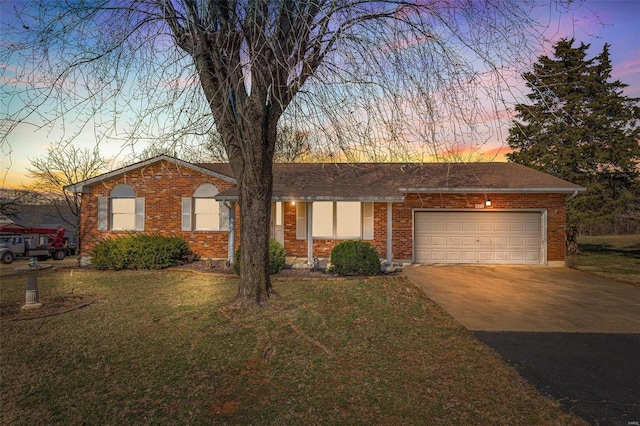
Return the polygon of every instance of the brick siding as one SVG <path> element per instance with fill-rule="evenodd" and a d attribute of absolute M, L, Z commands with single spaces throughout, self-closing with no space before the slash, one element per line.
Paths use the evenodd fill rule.
<path fill-rule="evenodd" d="M 166 161 L 161 161 L 145 167 L 128 172 L 123 176 L 94 185 L 89 193 L 82 193 L 81 238 L 82 256 L 88 256 L 98 241 L 104 238 L 126 234 L 130 231 L 99 231 L 97 225 L 98 197 L 108 197 L 112 189 L 119 184 L 126 184 L 133 188 L 137 197 L 145 198 L 145 209 L 144 232 L 169 236 L 183 237 L 197 256 L 207 258 L 227 258 L 228 248 L 228 231 L 215 232 L 209 231 L 182 231 L 182 198 L 192 196 L 199 186 L 206 183 L 214 184 L 220 192 L 230 187 L 233 183 Z M 236 242 L 239 242 L 239 227 L 236 225 Z M 240 215 L 236 212 L 236 219 Z"/>
<path fill-rule="evenodd" d="M 117 184 L 127 184 L 134 189 L 136 196 L 145 198 L 145 232 L 184 238 L 197 256 L 204 258 L 228 258 L 228 232 L 196 231 L 185 232 L 181 230 L 182 197 L 193 196 L 194 191 L 202 184 L 211 183 L 221 191 L 230 187 L 233 183 L 166 161 L 162 161 L 128 172 L 124 175 L 92 186 L 89 192 L 82 194 L 82 211 L 81 222 L 82 256 L 89 256 L 99 239 L 128 233 L 124 231 L 97 231 L 97 198 L 108 196 Z M 407 194 L 404 202 L 392 203 L 393 223 L 393 259 L 413 259 L 413 210 L 418 209 L 464 209 L 475 210 L 476 204 L 484 204 L 485 194 Z M 492 200 L 491 210 L 510 209 L 547 209 L 547 262 L 563 262 L 565 258 L 565 194 L 487 194 Z M 284 202 L 284 243 L 287 254 L 307 258 L 307 241 L 296 239 L 296 205 L 290 202 Z M 386 257 L 387 243 L 387 202 L 374 203 L 374 239 L 370 241 L 377 249 L 381 257 Z M 314 240 L 313 250 L 314 256 L 328 257 L 332 248 L 339 240 Z M 240 241 L 239 210 L 236 204 L 236 248 Z"/>
<path fill-rule="evenodd" d="M 417 209 L 466 209 L 477 212 L 476 205 L 485 205 L 485 194 L 407 194 L 404 202 L 392 203 L 393 243 L 392 251 L 394 259 L 412 260 L 413 256 L 413 211 Z M 547 262 L 563 262 L 565 258 L 565 194 L 486 194 L 492 201 L 492 206 L 481 210 L 522 209 L 547 210 Z M 287 254 L 302 257 L 307 257 L 307 240 L 296 240 L 295 221 L 296 217 L 295 204 L 285 203 L 285 247 Z M 382 258 L 386 258 L 387 242 L 387 203 L 374 203 L 374 238 L 371 242 L 376 248 Z M 340 240 L 314 240 L 313 249 L 314 256 L 328 257 L 332 248 Z"/>

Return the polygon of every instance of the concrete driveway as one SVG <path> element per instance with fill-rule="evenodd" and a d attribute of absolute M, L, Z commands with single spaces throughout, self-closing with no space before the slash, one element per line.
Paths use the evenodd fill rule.
<path fill-rule="evenodd" d="M 431 299 L 443 308 L 467 329 L 475 331 L 567 332 L 590 333 L 617 333 L 640 334 L 640 287 L 609 280 L 571 269 L 534 266 L 411 266 L 403 268 L 407 276 L 413 282 Z"/>
<path fill-rule="evenodd" d="M 504 266 L 412 266 L 404 269 L 407 276 L 434 301 L 482 341 L 494 349 L 526 379 L 541 391 L 557 399 L 567 412 L 577 414 L 592 425 L 640 425 L 640 364 L 637 357 L 640 352 L 640 287 L 596 277 L 579 271 L 563 268 Z"/>

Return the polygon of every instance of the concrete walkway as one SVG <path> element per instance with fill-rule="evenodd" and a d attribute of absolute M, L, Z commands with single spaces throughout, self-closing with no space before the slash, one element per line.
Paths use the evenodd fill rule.
<path fill-rule="evenodd" d="M 481 331 L 556 332 L 640 334 L 640 287 L 605 279 L 572 269 L 535 266 L 409 266 L 404 268 L 405 275 L 429 297 L 469 330 Z"/>

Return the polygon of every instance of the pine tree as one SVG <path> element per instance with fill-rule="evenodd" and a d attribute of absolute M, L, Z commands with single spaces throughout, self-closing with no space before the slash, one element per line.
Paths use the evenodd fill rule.
<path fill-rule="evenodd" d="M 586 187 L 587 192 L 568 203 L 568 225 L 577 227 L 583 232 L 616 232 L 615 226 L 623 222 L 634 221 L 637 228 L 640 215 L 637 204 L 640 170 L 640 99 L 623 96 L 623 89 L 628 86 L 617 80 L 611 81 L 612 67 L 609 56 L 610 44 L 605 44 L 600 54 L 590 59 L 586 56 L 590 45 L 582 43 L 574 48 L 574 39 L 562 39 L 555 44 L 553 57 L 541 56 L 533 66 L 533 71 L 521 74 L 531 92 L 527 96 L 531 103 L 515 105 L 516 116 L 509 131 L 508 143 L 513 152 L 507 155 L 508 160 L 529 166 Z"/>

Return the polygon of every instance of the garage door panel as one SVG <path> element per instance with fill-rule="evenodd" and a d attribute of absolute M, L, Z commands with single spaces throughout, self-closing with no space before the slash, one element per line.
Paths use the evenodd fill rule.
<path fill-rule="evenodd" d="M 494 252 L 490 251 L 489 252 L 485 251 L 482 251 L 478 252 L 478 260 L 481 262 L 489 262 L 493 260 L 494 260 L 495 254 Z"/>
<path fill-rule="evenodd" d="M 509 246 L 514 247 L 523 247 L 524 245 L 525 239 L 522 237 L 510 237 L 509 240 Z"/>
<path fill-rule="evenodd" d="M 463 247 L 470 247 L 468 246 L 474 247 L 478 244 L 479 240 L 479 238 L 472 236 L 463 236 L 462 239 L 462 243 Z"/>
<path fill-rule="evenodd" d="M 476 251 L 463 251 L 462 254 L 462 260 L 466 262 L 476 262 L 478 259 L 479 252 L 478 254 Z"/>
<path fill-rule="evenodd" d="M 510 260 L 515 261 L 523 261 L 525 257 L 523 252 L 521 251 L 513 251 L 513 250 L 509 252 L 509 256 Z"/>
<path fill-rule="evenodd" d="M 525 260 L 532 262 L 539 263 L 540 261 L 540 257 L 539 253 L 527 252 L 525 252 Z"/>
<path fill-rule="evenodd" d="M 462 239 L 461 237 L 457 236 L 450 236 L 446 237 L 446 245 L 449 246 L 453 246 L 458 247 L 461 245 Z"/>
<path fill-rule="evenodd" d="M 512 232 L 521 232 L 525 231 L 525 227 L 524 223 L 516 222 L 511 222 L 509 225 L 509 230 Z"/>
<path fill-rule="evenodd" d="M 446 243 L 446 238 L 442 236 L 443 237 L 436 236 L 434 236 L 430 238 L 431 245 L 436 245 L 434 246 L 441 245 L 445 245 Z"/>
<path fill-rule="evenodd" d="M 492 247 L 494 244 L 494 238 L 490 236 L 482 236 L 478 237 L 477 242 L 478 246 L 483 247 Z"/>
<path fill-rule="evenodd" d="M 444 222 L 436 221 L 437 222 L 432 222 L 430 225 L 431 231 L 437 232 L 440 231 L 445 231 L 446 229 L 446 225 Z"/>
<path fill-rule="evenodd" d="M 540 213 L 532 212 L 416 212 L 414 216 L 415 261 L 419 263 L 487 263 L 538 264 L 544 261 L 541 245 L 542 239 L 542 221 Z"/>
<path fill-rule="evenodd" d="M 540 238 L 531 237 L 525 239 L 525 247 L 529 248 L 533 248 L 541 246 L 540 245 Z"/>
<path fill-rule="evenodd" d="M 441 261 L 445 261 L 446 259 L 446 252 L 444 251 L 433 250 L 430 254 L 430 258 L 434 261 L 438 262 Z"/>
<path fill-rule="evenodd" d="M 480 222 L 478 225 L 478 229 L 480 233 L 491 233 L 495 231 L 495 224 L 492 222 Z"/>
<path fill-rule="evenodd" d="M 474 222 L 462 222 L 462 231 L 465 232 L 474 232 L 478 230 L 479 224 L 478 224 Z"/>
<path fill-rule="evenodd" d="M 449 232 L 458 232 L 462 231 L 462 223 L 458 222 L 447 222 L 445 225 L 446 231 Z"/>
<path fill-rule="evenodd" d="M 503 251 L 494 251 L 494 260 L 495 260 L 502 263 L 506 263 L 509 259 L 509 252 Z"/>
<path fill-rule="evenodd" d="M 539 232 L 540 230 L 541 225 L 540 222 L 528 222 L 525 224 L 525 228 L 526 232 Z"/>
<path fill-rule="evenodd" d="M 509 224 L 507 223 L 499 222 L 495 222 L 492 227 L 495 232 L 505 232 L 509 230 Z"/>

